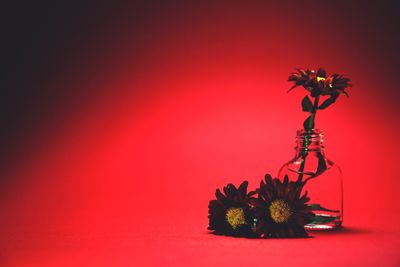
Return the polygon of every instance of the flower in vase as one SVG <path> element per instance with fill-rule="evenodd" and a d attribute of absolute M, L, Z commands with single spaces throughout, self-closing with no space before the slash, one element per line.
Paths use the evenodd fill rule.
<path fill-rule="evenodd" d="M 289 75 L 288 80 L 289 82 L 293 82 L 294 84 L 288 91 L 288 92 L 295 88 L 299 86 L 303 87 L 310 93 L 311 97 L 315 98 L 314 105 L 307 95 L 303 98 L 302 105 L 303 111 L 315 113 L 317 109 L 324 109 L 336 102 L 336 101 L 340 94 L 348 95 L 345 89 L 351 87 L 350 80 L 342 75 L 335 73 L 331 75 L 327 75 L 327 72 L 322 68 L 320 68 L 316 71 L 308 69 L 296 69 L 297 71 Z M 319 100 L 320 96 L 329 96 L 323 102 L 319 104 Z M 310 121 L 305 124 L 309 125 L 304 129 L 312 128 L 313 122 Z M 309 118 L 312 120 L 314 118 Z"/>
<path fill-rule="evenodd" d="M 308 236 L 307 232 L 305 231 L 304 226 L 312 221 L 314 215 L 307 203 L 309 199 L 307 196 L 307 192 L 301 196 L 303 184 L 290 181 L 286 175 L 282 183 L 278 178 L 272 178 L 268 173 L 265 178 L 265 182 L 261 181 L 258 191 L 258 198 L 252 198 L 251 201 L 255 215 L 255 219 L 257 222 L 255 228 L 255 232 L 262 237 L 304 237 Z"/>
<path fill-rule="evenodd" d="M 342 75 L 335 73 L 331 75 L 327 75 L 327 73 L 324 68 L 320 68 L 316 71 L 308 69 L 296 69 L 297 71 L 289 75 L 288 81 L 295 83 L 289 90 L 290 91 L 296 87 L 300 86 L 304 87 L 308 91 L 309 91 L 312 97 L 316 97 L 322 95 L 335 96 L 336 99 L 338 95 L 343 94 L 347 95 L 346 88 L 351 87 L 350 80 Z"/>
<path fill-rule="evenodd" d="M 244 181 L 237 189 L 233 184 L 229 184 L 223 188 L 223 194 L 218 188 L 215 194 L 217 199 L 209 201 L 209 230 L 213 230 L 215 234 L 220 234 L 236 236 L 253 236 L 254 234 L 252 230 L 253 217 L 249 204 L 250 197 L 256 193 L 252 192 L 247 193 L 248 182 Z"/>

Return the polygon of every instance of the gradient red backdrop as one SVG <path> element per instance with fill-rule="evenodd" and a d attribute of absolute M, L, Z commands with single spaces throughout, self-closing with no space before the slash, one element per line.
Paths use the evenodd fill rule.
<path fill-rule="evenodd" d="M 58 3 L 14 5 L 4 20 L 9 24 L 5 41 L 2 105 L 3 117 L 1 184 L 0 266 L 242 266 L 250 264 L 255 266 L 400 266 L 399 244 L 398 164 L 399 134 L 398 82 L 399 42 L 397 8 L 393 1 L 370 4 L 361 2 L 281 1 L 277 3 L 246 1 L 221 1 L 194 3 L 179 2 L 121 4 L 123 3 Z M 312 234 L 311 239 L 252 240 L 215 236 L 207 233 L 207 206 L 216 189 L 230 182 L 238 183 L 247 178 L 254 189 L 267 172 L 276 175 L 279 167 L 293 156 L 294 138 L 305 117 L 300 105 L 304 91 L 300 88 L 287 95 L 287 75 L 297 67 L 319 67 L 351 77 L 355 87 L 349 90 L 350 98 L 341 97 L 335 105 L 317 115 L 317 126 L 325 131 L 327 155 L 341 167 L 344 174 L 345 227 L 342 231 Z"/>

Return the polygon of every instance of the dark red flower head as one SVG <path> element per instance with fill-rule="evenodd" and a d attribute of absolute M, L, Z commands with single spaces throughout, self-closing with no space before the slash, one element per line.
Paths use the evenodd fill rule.
<path fill-rule="evenodd" d="M 307 196 L 307 192 L 301 196 L 303 184 L 290 181 L 286 175 L 282 183 L 278 178 L 272 178 L 268 173 L 265 178 L 265 182 L 261 181 L 257 199 L 252 199 L 251 202 L 255 213 L 256 225 L 255 230 L 257 234 L 263 237 L 304 237 L 308 235 L 304 228 L 305 225 L 311 222 L 314 215 L 311 211 L 311 209 L 306 203 L 310 200 Z"/>
<path fill-rule="evenodd" d="M 223 188 L 224 194 L 218 189 L 217 189 L 215 194 L 217 199 L 209 201 L 209 230 L 213 230 L 217 234 L 222 234 L 236 236 L 253 236 L 254 234 L 252 230 L 253 220 L 253 216 L 250 210 L 249 201 L 251 197 L 256 192 L 247 192 L 248 181 L 244 181 L 237 189 L 233 184 L 229 184 Z"/>
<path fill-rule="evenodd" d="M 315 97 L 321 95 L 328 95 L 337 97 L 338 95 L 343 94 L 347 95 L 344 89 L 351 87 L 350 80 L 342 75 L 336 74 L 328 75 L 324 68 L 320 68 L 316 71 L 308 69 L 303 70 L 298 68 L 295 72 L 290 74 L 287 80 L 295 84 L 288 90 L 290 91 L 296 87 L 301 86 L 311 93 L 311 96 Z"/>

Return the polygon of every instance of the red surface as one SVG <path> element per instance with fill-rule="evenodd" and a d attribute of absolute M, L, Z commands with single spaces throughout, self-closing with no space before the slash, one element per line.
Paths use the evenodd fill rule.
<path fill-rule="evenodd" d="M 6 180 L 0 206 L 1 266 L 244 266 L 400 266 L 398 190 L 399 183 L 397 150 L 399 146 L 398 101 L 399 95 L 395 64 L 395 44 L 384 40 L 398 40 L 377 26 L 386 24 L 385 10 L 371 5 L 366 7 L 339 5 L 325 12 L 325 7 L 309 4 L 283 5 L 231 4 L 143 6 L 143 11 L 120 7 L 98 9 L 78 41 L 70 41 L 63 66 L 44 67 L 39 76 L 40 84 L 50 91 L 65 90 L 67 94 L 51 101 L 21 142 L 24 146 L 1 174 Z M 327 155 L 341 167 L 344 174 L 345 200 L 344 230 L 313 234 L 310 239 L 254 240 L 215 236 L 207 232 L 207 205 L 217 187 L 247 179 L 254 189 L 267 171 L 275 175 L 280 166 L 294 154 L 294 136 L 306 115 L 301 112 L 300 102 L 304 92 L 300 88 L 287 95 L 287 75 L 296 67 L 320 67 L 351 77 L 355 85 L 349 92 L 350 98 L 341 97 L 335 105 L 317 115 L 317 126 L 325 131 Z M 132 11 L 142 16 L 131 18 Z M 57 56 L 49 61 L 57 65 Z"/>

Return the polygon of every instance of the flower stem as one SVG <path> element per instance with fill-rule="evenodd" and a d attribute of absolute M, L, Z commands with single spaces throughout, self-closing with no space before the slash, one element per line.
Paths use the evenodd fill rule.
<path fill-rule="evenodd" d="M 308 136 L 307 133 L 304 137 L 303 143 L 302 146 L 301 158 L 301 162 L 298 173 L 299 173 L 299 175 L 297 181 L 298 183 L 302 182 L 304 169 L 305 167 L 306 158 L 308 154 L 308 149 L 309 143 Z M 316 113 L 318 109 L 319 96 L 317 96 L 314 101 L 313 108 L 313 109 L 310 115 L 310 125 L 315 125 L 315 121 Z M 305 129 L 306 131 L 307 132 L 311 130 L 312 130 L 310 126 L 309 129 Z"/>

